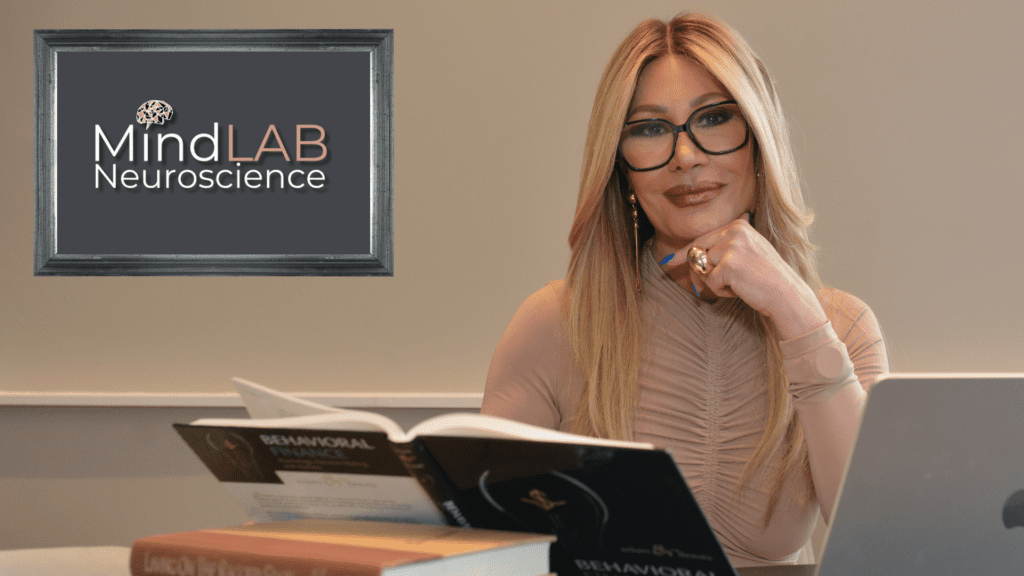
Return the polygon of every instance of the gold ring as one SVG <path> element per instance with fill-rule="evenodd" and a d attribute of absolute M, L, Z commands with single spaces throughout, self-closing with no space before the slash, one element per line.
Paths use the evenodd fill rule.
<path fill-rule="evenodd" d="M 708 272 L 709 264 L 707 254 L 705 250 L 695 246 L 688 250 L 688 260 L 693 270 L 702 275 L 706 275 Z"/>

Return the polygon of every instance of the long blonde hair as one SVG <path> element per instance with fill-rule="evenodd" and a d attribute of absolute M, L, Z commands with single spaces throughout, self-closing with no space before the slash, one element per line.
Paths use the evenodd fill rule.
<path fill-rule="evenodd" d="M 583 377 L 584 391 L 574 416 L 574 432 L 612 438 L 634 438 L 632 423 L 638 400 L 639 371 L 647 334 L 642 321 L 642 293 L 637 293 L 632 213 L 626 202 L 628 180 L 617 160 L 619 138 L 642 68 L 649 62 L 667 53 L 684 55 L 701 65 L 723 84 L 743 110 L 754 138 L 756 228 L 817 293 L 820 285 L 808 230 L 813 218 L 803 201 L 786 123 L 770 75 L 745 41 L 726 24 L 699 14 L 680 14 L 667 23 L 652 18 L 638 25 L 619 46 L 602 75 L 590 120 L 576 213 L 568 240 L 572 253 L 566 280 L 565 314 L 575 362 Z M 779 450 L 782 462 L 770 471 L 771 495 L 763 521 L 767 526 L 790 470 L 801 470 L 806 483 L 808 501 L 812 494 L 807 458 L 801 429 L 791 408 L 777 332 L 771 322 L 747 308 L 754 317 L 764 343 L 769 387 L 769 408 L 764 432 L 744 470 L 738 490 Z M 641 247 L 653 234 L 653 229 L 644 218 L 640 241 Z"/>

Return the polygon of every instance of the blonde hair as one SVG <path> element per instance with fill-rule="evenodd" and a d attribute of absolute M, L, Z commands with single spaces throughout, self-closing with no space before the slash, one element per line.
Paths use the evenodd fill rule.
<path fill-rule="evenodd" d="M 704 15 L 680 14 L 667 23 L 652 18 L 638 25 L 619 46 L 602 75 L 589 124 L 577 208 L 569 239 L 572 254 L 566 280 L 565 316 L 575 362 L 583 377 L 584 391 L 574 416 L 574 432 L 612 438 L 634 438 L 632 423 L 638 401 L 639 371 L 647 334 L 642 321 L 642 293 L 637 293 L 632 213 L 626 202 L 628 179 L 617 159 L 620 134 L 642 69 L 649 62 L 667 53 L 685 55 L 705 68 L 722 83 L 744 111 L 754 140 L 756 228 L 817 293 L 820 286 L 808 230 L 813 217 L 803 201 L 786 123 L 770 75 L 745 41 L 728 26 Z M 757 332 L 764 342 L 769 390 L 769 407 L 765 430 L 744 470 L 738 490 L 747 484 L 755 472 L 781 451 L 781 462 L 769 471 L 773 484 L 763 522 L 767 526 L 789 472 L 800 470 L 807 485 L 805 504 L 813 493 L 803 435 L 791 406 L 777 333 L 771 321 L 746 308 L 756 319 Z M 640 246 L 653 236 L 653 229 L 644 218 Z"/>

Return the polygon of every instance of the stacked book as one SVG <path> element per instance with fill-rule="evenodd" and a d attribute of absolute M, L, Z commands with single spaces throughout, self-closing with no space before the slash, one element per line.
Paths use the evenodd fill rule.
<path fill-rule="evenodd" d="M 522 533 L 410 524 L 359 521 L 303 519 L 152 536 L 140 539 L 133 544 L 130 565 L 132 576 L 409 576 L 413 575 L 534 576 L 548 572 L 549 549 L 553 536 Z"/>

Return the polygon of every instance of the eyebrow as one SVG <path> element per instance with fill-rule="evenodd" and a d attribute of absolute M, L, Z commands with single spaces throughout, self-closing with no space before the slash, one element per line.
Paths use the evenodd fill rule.
<path fill-rule="evenodd" d="M 709 102 L 719 100 L 729 100 L 730 96 L 722 93 L 715 92 L 702 95 L 690 101 L 689 104 L 693 110 Z M 638 112 L 668 113 L 668 107 L 655 104 L 642 104 L 628 110 L 628 117 Z"/>

